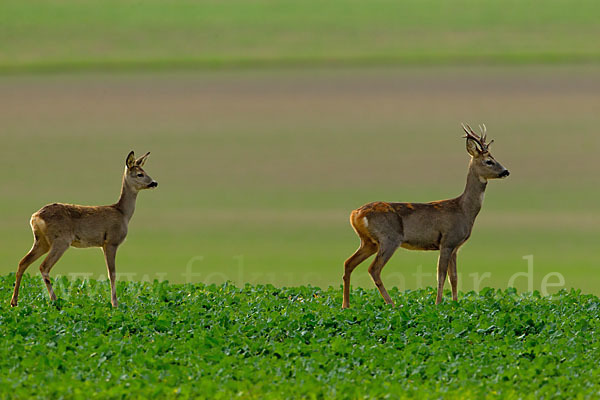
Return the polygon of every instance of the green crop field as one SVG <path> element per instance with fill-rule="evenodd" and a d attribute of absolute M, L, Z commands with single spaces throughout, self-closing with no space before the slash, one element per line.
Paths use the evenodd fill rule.
<path fill-rule="evenodd" d="M 119 283 L 122 307 L 112 310 L 106 297 L 107 283 L 62 280 L 56 283 L 62 295 L 56 306 L 48 305 L 38 279 L 25 279 L 21 307 L 11 309 L 4 301 L 0 306 L 0 369 L 0 398 L 205 398 L 209 399 L 352 398 L 493 398 L 518 399 L 563 398 L 597 398 L 600 394 L 599 339 L 597 333 L 600 328 L 600 300 L 595 296 L 566 290 L 545 299 L 537 294 L 518 295 L 513 291 L 486 290 L 461 294 L 459 302 L 434 306 L 435 292 L 431 289 L 393 293 L 399 300 L 397 309 L 384 306 L 375 290 L 359 290 L 352 292 L 353 309 L 340 310 L 341 294 L 338 289 L 323 290 L 313 287 L 279 288 L 268 285 L 237 287 L 230 285 L 184 285 Z M 0 278 L 0 296 L 8 297 L 12 287 L 11 276 Z"/>

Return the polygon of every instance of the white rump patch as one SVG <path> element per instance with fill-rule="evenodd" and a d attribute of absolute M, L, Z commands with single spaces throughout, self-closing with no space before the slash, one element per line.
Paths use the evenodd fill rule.
<path fill-rule="evenodd" d="M 368 221 L 366 215 L 364 218 L 363 216 L 363 221 L 365 228 L 368 227 Z"/>
<path fill-rule="evenodd" d="M 30 224 L 33 229 L 37 228 L 43 232 L 47 231 L 46 230 L 46 222 L 40 217 L 36 215 L 33 215 L 30 221 Z"/>

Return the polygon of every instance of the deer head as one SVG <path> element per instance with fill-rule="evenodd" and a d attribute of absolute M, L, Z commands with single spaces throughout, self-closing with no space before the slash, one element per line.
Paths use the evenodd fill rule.
<path fill-rule="evenodd" d="M 158 187 L 158 183 L 151 178 L 142 168 L 146 161 L 146 160 L 150 153 L 147 153 L 138 159 L 135 158 L 133 150 L 131 151 L 126 159 L 126 169 L 124 179 L 126 184 L 131 188 L 137 192 L 141 190 Z"/>
<path fill-rule="evenodd" d="M 466 127 L 462 124 L 463 129 L 466 133 L 466 147 L 467 151 L 472 157 L 470 165 L 471 170 L 478 176 L 481 182 L 485 182 L 489 179 L 505 178 L 509 175 L 509 171 L 496 160 L 491 154 L 489 150 L 489 147 L 493 141 L 486 143 L 486 129 L 485 124 L 479 127 L 482 135 L 477 135 L 467 123 Z"/>

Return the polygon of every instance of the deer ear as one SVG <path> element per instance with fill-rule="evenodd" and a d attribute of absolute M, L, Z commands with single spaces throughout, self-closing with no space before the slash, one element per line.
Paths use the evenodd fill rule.
<path fill-rule="evenodd" d="M 467 137 L 466 146 L 467 152 L 472 156 L 474 157 L 480 154 L 480 151 L 478 145 L 475 140 L 468 138 Z"/>
<path fill-rule="evenodd" d="M 147 158 L 150 154 L 150 152 L 147 152 L 147 153 L 135 161 L 135 165 L 141 167 L 145 164 Z"/>
<path fill-rule="evenodd" d="M 130 169 L 134 167 L 135 165 L 136 160 L 135 159 L 134 153 L 132 150 L 128 155 L 126 159 L 126 167 Z"/>

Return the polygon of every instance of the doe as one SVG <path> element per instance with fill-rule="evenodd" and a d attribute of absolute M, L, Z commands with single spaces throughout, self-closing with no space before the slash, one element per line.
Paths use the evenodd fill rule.
<path fill-rule="evenodd" d="M 471 157 L 468 169 L 466 186 L 463 193 L 456 198 L 426 203 L 401 203 L 375 202 L 367 204 L 353 211 L 350 216 L 350 222 L 361 241 L 359 249 L 345 261 L 345 270 L 343 278 L 343 308 L 349 308 L 350 277 L 353 270 L 361 263 L 373 254 L 377 254 L 368 271 L 386 303 L 394 305 L 381 280 L 381 271 L 399 246 L 411 250 L 440 250 L 437 271 L 437 292 L 436 305 L 442 301 L 443 289 L 448 271 L 453 300 L 457 301 L 457 271 L 456 258 L 458 249 L 470 236 L 475 219 L 481 209 L 488 180 L 507 177 L 510 173 L 489 153 L 489 146 L 493 141 L 486 143 L 485 126 L 480 127 L 481 135 L 475 134 L 469 125 L 463 126 L 466 136 L 466 148 Z"/>
<path fill-rule="evenodd" d="M 116 204 L 105 206 L 84 206 L 58 203 L 48 204 L 32 215 L 30 222 L 34 237 L 34 243 L 32 248 L 19 263 L 13 295 L 11 301 L 11 306 L 17 306 L 20 283 L 24 272 L 33 262 L 46 253 L 49 253 L 39 267 L 40 271 L 52 301 L 57 299 L 52 287 L 49 277 L 50 270 L 70 246 L 79 248 L 96 247 L 102 247 L 111 285 L 111 303 L 114 308 L 118 306 L 115 283 L 116 278 L 115 265 L 115 258 L 118 246 L 124 241 L 128 231 L 128 224 L 134 212 L 136 200 L 139 191 L 157 187 L 158 183 L 151 178 L 142 168 L 150 152 L 136 160 L 132 150 L 126 158 L 126 167 L 123 177 L 120 197 Z"/>

